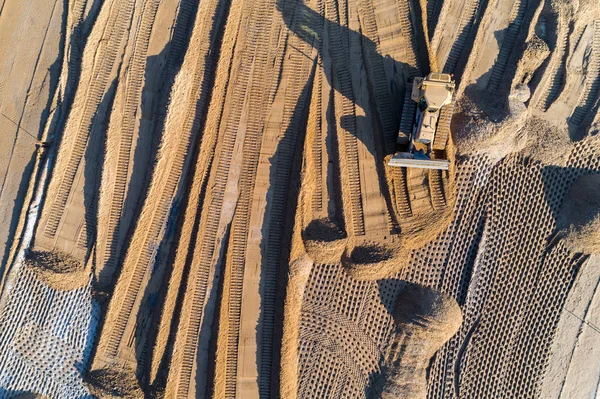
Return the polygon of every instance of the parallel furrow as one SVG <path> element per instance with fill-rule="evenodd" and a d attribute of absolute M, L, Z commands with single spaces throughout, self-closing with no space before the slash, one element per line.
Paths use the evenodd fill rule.
<path fill-rule="evenodd" d="M 196 64 L 191 85 L 186 112 L 181 128 L 181 139 L 178 144 L 176 153 L 170 163 L 169 169 L 164 180 L 152 182 L 160 190 L 156 198 L 158 205 L 152 210 L 150 225 L 145 233 L 140 252 L 128 254 L 128 258 L 134 258 L 132 275 L 128 282 L 124 299 L 118 306 L 115 311 L 114 323 L 110 331 L 106 352 L 109 356 L 116 356 L 123 339 L 125 329 L 131 317 L 137 313 L 132 313 L 134 305 L 141 291 L 142 284 L 155 255 L 160 242 L 160 238 L 165 226 L 173 198 L 175 194 L 182 175 L 186 158 L 198 132 L 203 117 L 207 101 L 209 86 L 207 76 L 211 76 L 214 62 L 214 55 L 206 60 L 200 57 Z M 203 53 L 208 53 L 212 41 L 208 40 L 200 46 Z"/>
<path fill-rule="evenodd" d="M 385 139 L 387 153 L 393 153 L 395 149 L 396 131 L 396 118 L 393 116 L 397 113 L 391 108 L 392 104 L 392 100 L 389 90 L 389 83 L 385 72 L 379 44 L 378 31 L 373 6 L 370 2 L 361 1 L 360 6 L 360 11 L 362 27 L 362 32 L 368 40 L 363 40 L 363 44 L 365 52 L 365 58 L 370 66 L 370 75 L 373 80 L 372 85 L 374 86 L 373 91 L 383 129 L 383 136 Z"/>
<path fill-rule="evenodd" d="M 315 130 L 314 141 L 312 147 L 313 166 L 315 170 L 315 184 L 316 186 L 312 198 L 312 211 L 316 214 L 322 211 L 323 205 L 323 165 L 322 163 L 324 147 L 323 138 L 323 128 L 322 121 L 323 109 L 322 107 L 323 103 L 322 98 L 325 93 L 323 93 L 322 76 L 322 71 L 317 71 L 315 78 L 315 89 L 316 97 L 314 100 L 316 101 L 315 112 Z M 321 57 L 319 57 L 318 64 L 321 65 Z"/>
<path fill-rule="evenodd" d="M 119 2 L 119 11 L 113 14 L 107 23 L 108 29 L 105 42 L 106 46 L 98 52 L 97 59 L 101 60 L 95 66 L 85 98 L 85 103 L 81 118 L 78 122 L 77 131 L 73 141 L 66 166 L 60 177 L 60 181 L 58 191 L 53 199 L 44 232 L 47 237 L 54 237 L 63 214 L 73 185 L 75 176 L 86 148 L 92 123 L 98 107 L 105 92 L 110 74 L 117 57 L 123 39 L 130 26 L 135 1 L 131 0 L 124 2 Z"/>
<path fill-rule="evenodd" d="M 490 91 L 494 91 L 498 89 L 503 80 L 504 74 L 510 58 L 514 51 L 517 39 L 523 23 L 523 19 L 528 5 L 529 0 L 517 0 L 513 6 L 510 21 L 505 33 L 497 59 L 493 67 L 487 88 Z"/>
<path fill-rule="evenodd" d="M 106 244 L 104 252 L 105 267 L 112 271 L 116 266 L 117 258 L 117 246 L 115 241 L 119 236 L 119 230 L 130 164 L 132 142 L 136 124 L 136 116 L 140 99 L 146 64 L 148 46 L 151 32 L 159 2 L 154 0 L 150 0 L 145 3 L 141 21 L 136 35 L 132 57 L 129 64 L 129 68 L 126 80 L 126 94 L 121 123 L 122 127 L 118 151 L 118 158 L 116 166 L 116 175 L 112 188 Z M 85 223 L 89 226 L 95 224 Z M 107 276 L 110 274 L 102 273 Z"/>
<path fill-rule="evenodd" d="M 340 147 L 341 165 L 345 166 L 342 173 L 348 178 L 348 193 L 351 219 L 350 221 L 354 235 L 360 236 L 365 234 L 362 194 L 359 171 L 359 163 L 356 124 L 352 82 L 349 67 L 349 61 L 347 44 L 348 37 L 342 37 L 342 32 L 336 1 L 328 0 L 326 4 L 326 12 L 328 17 L 333 23 L 329 24 L 331 48 L 334 65 L 335 76 L 339 90 L 342 94 L 342 106 L 341 113 L 346 120 L 346 124 L 338 136 L 341 143 Z"/>
<path fill-rule="evenodd" d="M 559 24 L 558 29 L 557 45 L 552 55 L 547 73 L 551 76 L 544 90 L 544 93 L 536 105 L 540 109 L 547 110 L 558 97 L 564 84 L 566 68 L 566 57 L 569 34 L 568 24 Z"/>
<path fill-rule="evenodd" d="M 585 88 L 581 96 L 578 104 L 570 118 L 569 122 L 575 125 L 580 125 L 590 112 L 598 97 L 600 89 L 600 20 L 596 20 L 594 24 L 594 28 L 593 45 L 591 59 L 587 72 Z"/>
<path fill-rule="evenodd" d="M 451 48 L 447 59 L 443 68 L 443 73 L 454 73 L 458 62 L 464 50 L 466 45 L 476 18 L 476 14 L 481 0 L 466 0 L 463 4 L 462 12 L 459 21 L 457 30 L 458 34 Z"/>

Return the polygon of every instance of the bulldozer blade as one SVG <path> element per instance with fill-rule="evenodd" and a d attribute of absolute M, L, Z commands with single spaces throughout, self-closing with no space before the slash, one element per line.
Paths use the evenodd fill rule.
<path fill-rule="evenodd" d="M 388 166 L 397 167 L 401 167 L 418 168 L 427 169 L 448 170 L 449 166 L 449 161 L 444 159 L 415 159 L 412 154 L 406 153 L 398 153 L 392 157 L 388 163 Z"/>

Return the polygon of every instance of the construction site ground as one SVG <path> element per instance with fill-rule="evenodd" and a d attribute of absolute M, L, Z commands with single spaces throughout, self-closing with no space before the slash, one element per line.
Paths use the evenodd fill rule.
<path fill-rule="evenodd" d="M 600 5 L 594 0 L 65 0 L 0 0 L 0 398 L 32 397 L 69 398 L 115 397 L 182 398 L 587 398 L 600 396 L 600 90 Z M 451 74 L 456 81 L 452 119 L 446 109 L 439 123 L 450 126 L 449 171 L 389 167 L 399 132 L 410 131 L 415 106 L 406 94 L 407 81 L 433 71 Z"/>

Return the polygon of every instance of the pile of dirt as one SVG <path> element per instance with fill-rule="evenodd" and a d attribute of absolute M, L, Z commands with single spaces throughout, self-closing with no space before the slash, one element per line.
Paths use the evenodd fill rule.
<path fill-rule="evenodd" d="M 523 56 L 519 62 L 513 81 L 515 86 L 511 92 L 509 100 L 515 100 L 524 103 L 529 100 L 531 94 L 528 86 L 527 85 L 531 80 L 535 72 L 547 58 L 550 54 L 550 50 L 546 42 L 535 34 L 525 45 Z"/>
<path fill-rule="evenodd" d="M 511 112 L 508 100 L 473 88 L 466 91 L 468 95 L 463 97 L 457 104 L 457 110 L 452 122 L 453 138 L 459 154 L 467 154 L 485 153 L 492 159 L 500 160 L 510 153 L 519 151 L 526 146 L 526 136 L 521 128 L 525 122 L 523 117 L 526 113 L 518 113 L 514 116 L 514 108 Z"/>
<path fill-rule="evenodd" d="M 556 221 L 559 232 L 565 244 L 574 252 L 590 253 L 600 253 L 600 174 L 595 173 L 582 176 L 573 182 L 564 200 Z"/>
<path fill-rule="evenodd" d="M 347 236 L 337 225 L 327 218 L 312 220 L 302 232 L 302 237 L 305 249 L 309 257 L 318 263 L 325 264 L 338 263 L 344 251 L 347 241 Z"/>
<path fill-rule="evenodd" d="M 391 347 L 384 364 L 381 383 L 376 385 L 381 398 L 425 398 L 427 393 L 426 378 L 427 368 L 431 358 L 458 330 L 462 322 L 462 314 L 457 302 L 452 297 L 417 284 L 407 284 L 403 291 L 399 294 L 393 314 L 396 325 L 396 330 Z"/>
<path fill-rule="evenodd" d="M 90 277 L 90 273 L 85 267 L 83 263 L 69 255 L 61 252 L 35 251 L 30 251 L 25 258 L 25 265 L 36 274 L 38 278 L 53 289 L 62 290 L 71 290 L 83 287 L 89 283 Z"/>
<path fill-rule="evenodd" d="M 144 394 L 133 371 L 128 369 L 118 370 L 107 368 L 90 371 L 87 375 L 86 380 L 86 384 L 91 394 L 100 399 L 126 398 L 131 399 L 144 398 Z"/>
<path fill-rule="evenodd" d="M 396 240 L 388 243 L 376 242 L 366 242 L 356 243 L 347 247 L 342 255 L 342 264 L 348 275 L 355 279 L 362 280 L 376 280 L 394 273 L 398 271 L 408 260 L 408 256 L 398 256 L 402 251 L 400 244 L 400 238 Z"/>
<path fill-rule="evenodd" d="M 573 142 L 570 137 L 567 126 L 558 126 L 545 120 L 535 117 L 530 117 L 522 129 L 523 134 L 526 138 L 526 144 L 522 151 L 524 155 L 547 164 L 558 165 L 564 165 L 573 148 Z"/>
<path fill-rule="evenodd" d="M 355 247 L 351 252 L 349 257 L 352 263 L 362 265 L 373 264 L 377 263 L 384 262 L 392 258 L 393 254 L 392 250 L 382 245 L 373 243 L 361 246 Z"/>

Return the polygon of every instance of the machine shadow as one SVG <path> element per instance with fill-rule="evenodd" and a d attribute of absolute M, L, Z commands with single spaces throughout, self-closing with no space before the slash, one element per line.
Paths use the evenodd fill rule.
<path fill-rule="evenodd" d="M 407 79 L 420 73 L 414 66 L 395 60 L 389 56 L 384 56 L 377 51 L 378 44 L 363 34 L 328 18 L 306 6 L 302 0 L 295 1 L 277 0 L 276 5 L 288 29 L 305 42 L 318 51 L 320 59 L 332 57 L 332 71 L 326 70 L 325 75 L 331 87 L 363 111 L 365 115 L 358 115 L 354 112 L 340 116 L 340 126 L 363 143 L 370 153 L 381 161 L 384 156 L 395 151 L 395 146 L 388 143 L 395 143 L 404 97 L 404 85 Z M 376 73 L 381 73 L 385 65 L 389 71 L 393 71 L 392 76 L 384 76 L 391 101 L 387 103 L 378 102 L 377 86 L 374 77 Z M 323 51 L 323 38 L 325 29 L 327 34 L 329 52 Z M 382 123 L 384 113 L 392 118 L 392 123 Z M 366 79 L 368 95 L 361 86 Z"/>
<path fill-rule="evenodd" d="M 287 128 L 283 133 L 274 155 L 270 160 L 270 187 L 266 199 L 266 212 L 271 216 L 264 219 L 262 230 L 263 242 L 261 246 L 262 265 L 259 291 L 261 296 L 261 312 L 257 329 L 257 361 L 259 394 L 261 398 L 275 397 L 279 396 L 279 362 L 281 351 L 285 291 L 295 218 L 300 193 L 303 154 L 309 106 L 315 75 L 325 68 L 325 75 L 331 87 L 364 111 L 364 115 L 358 115 L 354 112 L 340 117 L 339 125 L 362 142 L 376 160 L 381 183 L 385 186 L 383 159 L 390 152 L 386 142 L 395 142 L 404 93 L 404 83 L 408 77 L 418 73 L 414 67 L 378 53 L 376 43 L 362 34 L 331 20 L 309 8 L 301 1 L 277 0 L 277 7 L 288 29 L 318 52 L 319 57 L 313 59 L 307 55 L 313 62 L 309 76 L 297 100 Z M 375 84 L 368 68 L 374 64 L 389 65 L 394 74 L 386 80 L 392 102 L 378 105 L 374 100 Z M 358 88 L 353 88 L 350 51 L 362 52 L 357 72 L 365 78 L 368 88 L 368 95 L 357 95 Z M 331 55 L 323 50 L 323 30 L 328 30 L 332 47 L 339 46 L 331 52 L 342 50 L 332 56 L 332 71 L 317 61 Z M 393 128 L 384 130 L 378 107 L 386 109 L 393 117 Z M 326 114 L 335 117 L 333 102 L 328 99 Z M 336 134 L 334 126 L 331 133 L 335 138 Z"/>

